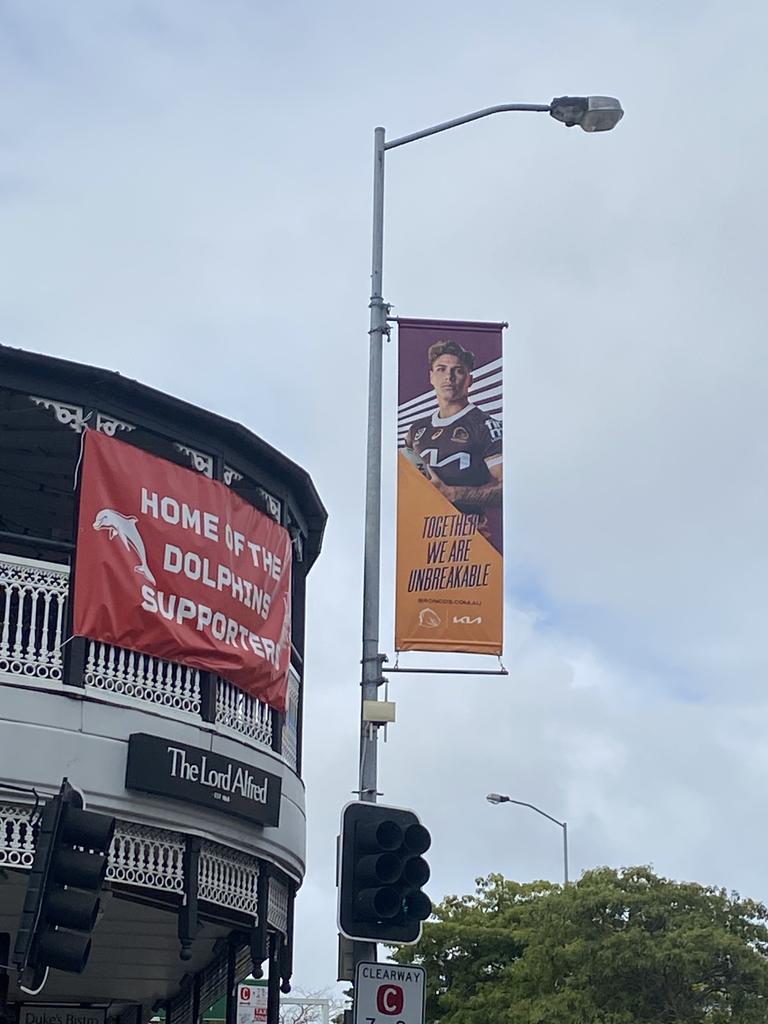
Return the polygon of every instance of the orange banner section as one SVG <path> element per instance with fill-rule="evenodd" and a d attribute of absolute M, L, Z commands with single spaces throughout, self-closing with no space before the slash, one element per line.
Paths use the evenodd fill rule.
<path fill-rule="evenodd" d="M 484 525 L 481 516 L 461 513 L 401 451 L 398 455 L 398 491 L 395 650 L 412 650 L 499 654 L 502 650 L 503 616 L 503 557 L 480 532 Z"/>

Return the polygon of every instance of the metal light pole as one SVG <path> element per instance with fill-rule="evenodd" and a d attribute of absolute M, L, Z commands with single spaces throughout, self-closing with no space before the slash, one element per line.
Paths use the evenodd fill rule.
<path fill-rule="evenodd" d="M 381 474 L 382 372 L 383 341 L 387 330 L 388 307 L 383 297 L 384 178 L 386 151 L 500 112 L 545 112 L 570 127 L 577 124 L 590 133 L 613 129 L 624 114 L 618 99 L 607 97 L 560 97 L 547 104 L 503 104 L 485 108 L 386 142 L 384 127 L 376 127 L 374 136 L 373 222 L 369 346 L 369 368 L 364 567 L 362 641 L 362 701 L 377 699 L 378 687 L 383 683 L 382 656 L 379 651 L 380 525 Z M 359 794 L 361 800 L 375 802 L 377 797 L 377 729 L 363 720 L 361 703 Z"/>
<path fill-rule="evenodd" d="M 568 839 L 567 822 L 560 821 L 536 806 L 530 803 L 517 800 L 505 795 L 495 793 L 491 793 L 486 797 L 487 801 L 493 804 L 510 803 L 529 808 L 557 825 L 562 829 L 563 839 L 564 884 L 568 887 L 569 881 L 568 850 Z"/>
<path fill-rule="evenodd" d="M 380 522 L 381 476 L 382 356 L 388 309 L 383 297 L 384 172 L 386 151 L 500 112 L 537 112 L 548 113 L 568 126 L 579 125 L 588 133 L 613 129 L 624 114 L 619 101 L 609 97 L 560 97 L 547 104 L 504 104 L 485 108 L 387 142 L 384 127 L 375 128 L 374 136 L 373 226 L 369 346 L 369 368 L 364 569 L 363 592 L 361 714 L 358 792 L 361 800 L 377 802 L 377 727 L 364 720 L 362 701 L 377 701 L 378 688 L 383 682 L 383 657 L 379 651 Z"/>

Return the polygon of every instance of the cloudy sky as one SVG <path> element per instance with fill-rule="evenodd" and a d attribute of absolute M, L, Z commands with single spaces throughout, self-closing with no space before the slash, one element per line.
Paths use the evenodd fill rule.
<path fill-rule="evenodd" d="M 305 767 L 309 810 L 309 870 L 299 902 L 296 984 L 316 990 L 336 981 L 334 842 L 340 808 L 356 784 L 370 233 L 372 128 L 382 123 L 393 137 L 497 102 L 547 102 L 555 95 L 605 93 L 621 98 L 627 114 L 615 132 L 593 137 L 538 114 L 504 114 L 390 153 L 387 170 L 385 296 L 399 315 L 506 321 L 507 614 L 504 662 L 510 677 L 395 676 L 389 691 L 399 715 L 381 751 L 380 786 L 387 801 L 417 808 L 434 835 L 432 896 L 471 891 L 476 875 L 498 870 L 520 880 L 561 877 L 558 829 L 529 811 L 484 802 L 489 789 L 532 802 L 569 823 L 573 876 L 596 864 L 652 863 L 659 872 L 768 897 L 764 859 L 768 778 L 766 401 L 768 370 L 765 345 L 767 7 L 756 0 L 611 3 L 405 2 L 234 0 L 0 0 L 0 339 L 7 344 L 105 366 L 243 422 L 310 470 L 330 513 L 325 550 L 310 579 Z M 393 456 L 385 459 L 382 650 L 392 653 Z M 385 437 L 394 454 L 394 345 L 385 351 Z"/>

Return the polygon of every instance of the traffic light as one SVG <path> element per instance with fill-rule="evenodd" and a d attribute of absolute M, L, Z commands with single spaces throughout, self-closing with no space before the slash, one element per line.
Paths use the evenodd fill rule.
<path fill-rule="evenodd" d="M 67 972 L 80 973 L 85 969 L 90 954 L 91 936 L 99 910 L 99 894 L 107 871 L 107 855 L 115 829 L 115 818 L 84 810 L 82 795 L 64 778 L 59 794 L 44 806 L 37 837 L 35 854 L 14 950 L 14 961 L 18 969 L 34 979 L 33 984 L 42 985 L 47 967 Z"/>
<path fill-rule="evenodd" d="M 430 869 L 422 855 L 431 845 L 431 836 L 413 811 L 364 802 L 352 802 L 343 809 L 342 816 L 338 878 L 339 887 L 338 922 L 341 933 L 350 939 L 397 944 L 416 943 L 421 933 L 422 922 L 431 914 L 432 904 L 422 889 L 429 879 Z"/>

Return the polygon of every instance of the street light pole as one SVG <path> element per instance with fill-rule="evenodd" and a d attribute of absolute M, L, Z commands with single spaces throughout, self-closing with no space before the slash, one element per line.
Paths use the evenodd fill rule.
<path fill-rule="evenodd" d="M 569 883 L 568 856 L 568 837 L 567 822 L 562 822 L 563 836 L 564 869 L 564 883 L 566 887 Z"/>
<path fill-rule="evenodd" d="M 362 801 L 377 802 L 377 727 L 365 721 L 362 712 L 365 700 L 377 700 L 378 687 L 382 681 L 382 662 L 379 652 L 379 605 L 380 571 L 382 368 L 384 335 L 387 331 L 387 309 L 382 292 L 383 258 L 385 128 L 377 127 L 374 134 L 374 169 L 372 259 L 369 344 L 369 379 L 367 440 L 364 568 L 363 587 L 361 727 L 360 738 L 359 795 Z"/>
<path fill-rule="evenodd" d="M 388 331 L 386 318 L 389 308 L 383 298 L 384 179 L 386 151 L 469 122 L 503 111 L 550 111 L 550 105 L 507 104 L 486 108 L 387 142 L 385 128 L 377 127 L 374 132 L 374 157 L 372 255 L 369 344 L 369 377 L 368 406 L 363 597 L 361 727 L 360 740 L 359 794 L 362 801 L 377 802 L 377 728 L 363 719 L 362 702 L 376 700 L 379 685 L 383 682 L 381 656 L 379 651 L 381 492 L 382 363 L 384 338 Z"/>
<path fill-rule="evenodd" d="M 530 809 L 557 825 L 562 829 L 563 839 L 563 862 L 564 884 L 567 888 L 569 884 L 568 836 L 567 823 L 559 820 L 549 814 L 536 806 L 530 803 L 514 799 L 508 796 L 495 793 L 491 793 L 486 797 L 487 801 L 493 804 L 510 803 Z"/>
<path fill-rule="evenodd" d="M 361 705 L 358 796 L 362 801 L 377 802 L 377 726 L 364 720 L 364 702 L 377 700 L 378 688 L 383 682 L 383 657 L 379 651 L 379 620 L 381 497 L 382 361 L 384 337 L 387 333 L 387 306 L 383 297 L 384 178 L 386 151 L 500 112 L 545 112 L 569 126 L 578 124 L 588 132 L 609 130 L 615 126 L 624 114 L 619 101 L 609 97 L 560 97 L 547 104 L 505 104 L 484 108 L 387 142 L 385 128 L 377 127 L 374 133 L 373 225 L 369 344 L 368 420 L 367 433 L 364 570 L 363 587 Z"/>
<path fill-rule="evenodd" d="M 578 124 L 588 133 L 613 129 L 624 114 L 619 101 L 610 97 L 560 97 L 547 104 L 502 104 L 484 108 L 389 141 L 384 127 L 376 127 L 374 135 L 373 225 L 369 344 L 369 370 L 365 508 L 366 512 L 363 591 L 361 708 L 359 770 L 359 797 L 363 801 L 377 802 L 377 726 L 365 721 L 362 711 L 364 701 L 377 699 L 378 688 L 384 681 L 382 672 L 383 660 L 379 650 L 379 631 L 382 381 L 383 342 L 387 331 L 388 307 L 383 298 L 384 177 L 386 151 L 497 113 L 506 112 L 529 112 L 546 113 L 570 127 Z"/>

